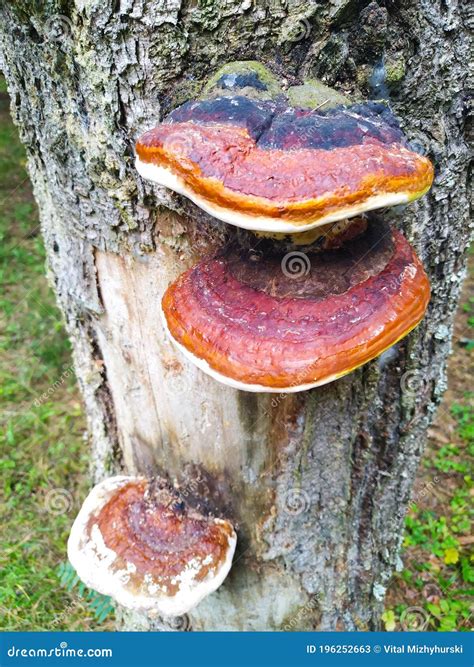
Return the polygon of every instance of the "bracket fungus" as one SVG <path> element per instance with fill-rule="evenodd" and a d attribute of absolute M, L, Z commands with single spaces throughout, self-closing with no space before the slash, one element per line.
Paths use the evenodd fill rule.
<path fill-rule="evenodd" d="M 136 167 L 142 176 L 186 196 L 207 213 L 224 222 L 253 231 L 292 233 L 299 232 L 375 209 L 409 202 L 423 195 L 430 188 L 433 178 L 433 169 L 429 160 L 409 149 L 395 118 L 384 104 L 372 102 L 330 108 L 326 110 L 291 108 L 282 97 L 275 100 L 257 100 L 239 95 L 188 102 L 173 111 L 162 123 L 138 138 Z"/>
<path fill-rule="evenodd" d="M 372 210 L 412 201 L 427 192 L 433 181 L 433 166 L 427 158 L 411 150 L 396 119 L 385 104 L 377 102 L 350 104 L 343 96 L 314 81 L 282 91 L 269 74 L 262 74 L 262 67 L 250 62 L 228 65 L 213 77 L 202 99 L 187 102 L 170 113 L 161 124 L 138 138 L 136 166 L 142 176 L 184 195 L 213 217 L 249 231 L 237 230 L 232 241 L 216 256 L 202 260 L 169 286 L 162 300 L 163 323 L 175 344 L 198 367 L 221 382 L 245 391 L 294 392 L 324 384 L 344 375 L 377 356 L 410 332 L 422 319 L 430 298 L 429 280 L 417 256 L 400 232 L 393 230 Z M 250 253 L 241 239 L 248 237 L 258 252 Z"/>
<path fill-rule="evenodd" d="M 242 390 L 266 392 L 296 392 L 327 383 L 346 374 L 380 354 L 412 330 L 424 315 L 430 296 L 429 282 L 421 264 L 409 244 L 398 231 L 391 232 L 386 223 L 371 220 L 366 233 L 337 250 L 326 252 L 284 254 L 273 247 L 256 259 L 234 244 L 219 256 L 199 263 L 181 276 L 166 291 L 162 303 L 165 326 L 177 346 L 201 369 L 223 383 Z"/>
<path fill-rule="evenodd" d="M 221 585 L 230 570 L 236 543 L 236 533 L 229 521 L 206 516 L 186 506 L 176 491 L 161 479 L 148 480 L 141 477 L 118 476 L 107 479 L 94 487 L 85 501 L 73 525 L 68 543 L 68 556 L 78 575 L 87 586 L 111 597 L 126 608 L 158 613 L 164 616 L 178 616 L 186 613 Z"/>

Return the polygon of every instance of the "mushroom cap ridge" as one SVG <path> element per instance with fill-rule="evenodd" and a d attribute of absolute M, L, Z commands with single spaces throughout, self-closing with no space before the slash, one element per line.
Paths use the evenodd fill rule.
<path fill-rule="evenodd" d="M 298 257 L 301 268 L 299 276 L 284 274 L 284 260 L 291 262 L 292 252 L 284 257 L 264 255 L 259 263 L 247 258 L 234 247 L 221 256 L 200 262 L 171 284 L 163 296 L 162 307 L 165 326 L 173 341 L 196 365 L 219 381 L 241 390 L 261 392 L 297 392 L 329 382 L 346 374 L 380 354 L 410 332 L 423 317 L 430 297 L 429 282 L 421 264 L 411 247 L 398 231 L 391 232 L 385 223 L 372 221 L 365 237 L 352 240 L 348 249 Z"/>
<path fill-rule="evenodd" d="M 257 101 L 238 96 L 188 103 L 177 109 L 160 125 L 140 137 L 136 146 L 138 171 L 145 177 L 184 195 L 208 213 L 225 222 L 251 230 L 289 233 L 303 231 L 377 208 L 409 202 L 425 193 L 432 183 L 433 169 L 430 161 L 409 149 L 395 119 L 384 105 L 372 103 L 333 108 L 326 111 L 293 109 L 279 102 Z"/>
<path fill-rule="evenodd" d="M 203 516 L 196 511 L 187 509 L 184 513 L 179 503 L 174 510 L 175 495 L 164 486 L 156 494 L 150 492 L 154 483 L 141 477 L 117 476 L 105 480 L 93 488 L 86 499 L 73 525 L 68 542 L 68 556 L 79 577 L 87 586 L 113 598 L 120 604 L 130 609 L 154 611 L 165 616 L 177 616 L 186 613 L 210 593 L 218 588 L 229 572 L 236 544 L 236 535 L 230 523 L 224 520 Z"/>

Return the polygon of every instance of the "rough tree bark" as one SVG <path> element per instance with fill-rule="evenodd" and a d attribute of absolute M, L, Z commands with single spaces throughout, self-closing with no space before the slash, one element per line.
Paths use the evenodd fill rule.
<path fill-rule="evenodd" d="M 167 473 L 191 496 L 203 497 L 206 507 L 236 522 L 240 541 L 234 566 L 224 586 L 185 618 L 172 623 L 124 614 L 125 627 L 259 630 L 292 629 L 377 629 L 387 583 L 397 563 L 402 524 L 427 429 L 443 390 L 453 317 L 464 271 L 468 229 L 466 72 L 469 52 L 468 23 L 474 18 L 466 0 L 402 0 L 313 2 L 282 0 L 86 0 L 0 1 L 3 66 L 11 94 L 13 115 L 25 144 L 48 256 L 49 273 L 67 324 L 89 424 L 95 481 L 119 470 Z M 435 161 L 437 176 L 433 191 L 419 203 L 394 216 L 419 253 L 432 280 L 433 294 L 428 316 L 413 334 L 377 361 L 328 386 L 297 395 L 254 395 L 225 388 L 188 365 L 165 340 L 158 315 L 159 298 L 168 282 L 235 232 L 201 214 L 189 203 L 141 180 L 133 168 L 133 140 L 173 106 L 192 96 L 196 81 L 233 59 L 259 59 L 290 84 L 314 76 L 355 97 L 388 96 L 408 135 Z"/>

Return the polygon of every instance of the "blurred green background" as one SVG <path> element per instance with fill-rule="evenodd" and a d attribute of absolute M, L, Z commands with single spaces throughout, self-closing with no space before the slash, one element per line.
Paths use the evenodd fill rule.
<path fill-rule="evenodd" d="M 0 453 L 1 486 L 0 509 L 0 630 L 113 630 L 114 613 L 109 599 L 83 588 L 66 562 L 67 533 L 88 489 L 88 466 L 85 422 L 72 368 L 70 349 L 53 296 L 44 275 L 44 254 L 37 214 L 25 166 L 25 156 L 9 114 L 9 102 L 4 83 L 0 78 L 0 268 L 2 285 L 0 355 L 2 422 Z M 473 489 L 471 474 L 474 457 L 474 394 L 472 390 L 474 343 L 474 286 L 472 273 L 465 286 L 457 319 L 449 377 L 449 388 L 430 434 L 429 445 L 421 464 L 406 525 L 402 556 L 403 569 L 395 575 L 389 590 L 383 621 L 386 630 L 468 630 L 472 626 L 471 605 L 474 583 L 473 538 L 470 531 Z"/>

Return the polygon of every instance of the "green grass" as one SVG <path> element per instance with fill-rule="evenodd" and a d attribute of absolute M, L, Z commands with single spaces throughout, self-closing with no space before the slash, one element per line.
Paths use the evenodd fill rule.
<path fill-rule="evenodd" d="M 403 629 L 445 631 L 468 631 L 473 627 L 474 561 L 472 523 L 474 516 L 474 393 L 471 389 L 474 348 L 474 277 L 471 270 L 465 285 L 464 294 L 457 318 L 448 375 L 450 390 L 439 408 L 435 428 L 420 467 L 414 498 L 405 522 L 405 532 L 402 554 L 404 569 L 394 577 L 387 600 L 386 610 L 382 618 L 387 630 Z M 473 253 L 471 249 L 471 267 Z"/>
<path fill-rule="evenodd" d="M 474 457 L 474 411 L 472 405 L 473 394 L 465 393 L 465 403 L 456 403 L 451 406 L 451 412 L 457 423 L 455 435 L 457 442 L 444 445 L 429 453 L 423 464 L 429 480 L 425 486 L 428 494 L 437 494 L 435 509 L 425 509 L 413 502 L 406 520 L 403 558 L 406 567 L 396 576 L 393 586 L 397 590 L 383 616 L 386 630 L 402 629 L 448 631 L 469 631 L 472 626 L 472 602 L 474 591 L 474 558 L 472 547 L 471 525 L 474 513 L 472 500 L 474 488 L 472 476 Z M 394 598 L 410 598 L 410 603 L 393 601 Z"/>
<path fill-rule="evenodd" d="M 44 251 L 38 227 L 38 218 L 25 167 L 25 156 L 7 112 L 7 100 L 0 85 L 0 279 L 4 288 L 0 298 L 2 321 L 0 344 L 0 393 L 2 404 L 0 455 L 1 494 L 0 505 L 1 544 L 0 549 L 0 629 L 5 630 L 84 630 L 99 627 L 89 592 L 82 589 L 82 597 L 61 583 L 61 572 L 66 556 L 66 542 L 71 523 L 87 490 L 87 456 L 83 436 L 85 426 L 71 365 L 70 349 L 53 296 L 44 276 Z"/>

